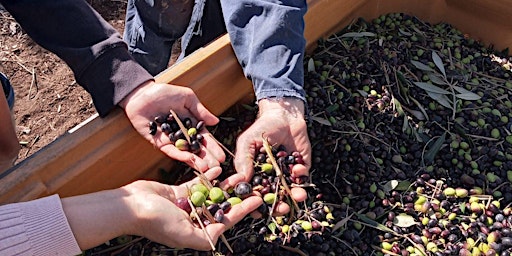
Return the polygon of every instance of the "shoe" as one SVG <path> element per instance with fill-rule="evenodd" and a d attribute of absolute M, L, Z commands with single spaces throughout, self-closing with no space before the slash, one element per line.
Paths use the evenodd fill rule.
<path fill-rule="evenodd" d="M 12 110 L 14 103 L 15 98 L 14 95 L 14 90 L 10 83 L 8 79 L 4 74 L 0 72 L 0 81 L 2 85 L 10 110 Z"/>

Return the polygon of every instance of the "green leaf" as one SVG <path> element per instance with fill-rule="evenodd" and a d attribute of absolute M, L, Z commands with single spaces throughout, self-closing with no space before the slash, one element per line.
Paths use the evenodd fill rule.
<path fill-rule="evenodd" d="M 277 227 L 275 222 L 270 222 L 268 225 L 269 230 L 274 234 L 276 229 L 276 227 Z"/>
<path fill-rule="evenodd" d="M 357 213 L 355 213 L 358 218 L 363 222 L 369 226 L 384 232 L 388 232 L 392 234 L 397 234 L 393 230 L 389 228 L 384 225 L 377 222 L 369 218 L 363 214 Z"/>
<path fill-rule="evenodd" d="M 438 138 L 434 143 L 431 148 L 427 151 L 424 157 L 425 161 L 426 159 L 428 163 L 431 163 L 434 159 L 437 154 L 445 142 L 446 133 L 442 133 L 444 134 Z"/>
<path fill-rule="evenodd" d="M 439 77 L 440 76 L 433 73 L 429 73 L 428 76 L 431 81 L 436 84 L 443 85 L 448 85 L 443 79 Z"/>
<path fill-rule="evenodd" d="M 482 97 L 477 94 L 458 86 L 453 86 L 453 88 L 460 93 L 455 95 L 455 96 L 462 99 L 467 100 L 478 100 Z"/>
<path fill-rule="evenodd" d="M 321 124 L 329 126 L 332 126 L 331 122 L 326 119 L 316 116 L 312 116 L 314 117 L 311 117 L 311 119 Z"/>
<path fill-rule="evenodd" d="M 421 118 L 417 116 L 418 119 L 421 120 L 425 120 L 423 119 L 429 120 L 428 114 L 427 113 L 423 106 L 414 98 L 412 97 L 410 97 L 411 99 L 418 107 L 423 114 L 422 119 Z"/>
<path fill-rule="evenodd" d="M 387 182 L 382 186 L 383 191 L 387 193 L 391 192 L 392 191 L 398 186 L 399 182 L 398 180 L 391 180 Z"/>
<path fill-rule="evenodd" d="M 370 32 L 349 32 L 342 35 L 341 36 L 342 38 L 353 37 L 357 38 L 358 37 L 373 37 L 377 34 Z"/>
<path fill-rule="evenodd" d="M 357 90 L 362 97 L 366 98 L 368 95 L 368 93 L 366 91 L 358 89 L 359 90 Z"/>
<path fill-rule="evenodd" d="M 427 65 L 424 64 L 418 61 L 412 60 L 411 59 L 411 63 L 418 69 L 425 71 L 434 72 L 434 70 Z"/>
<path fill-rule="evenodd" d="M 315 66 L 313 58 L 310 58 L 308 62 L 307 71 L 310 72 L 315 72 Z"/>
<path fill-rule="evenodd" d="M 398 185 L 395 188 L 395 190 L 400 191 L 406 191 L 410 189 L 412 183 L 411 182 L 407 180 L 402 180 L 404 181 L 400 181 Z"/>
<path fill-rule="evenodd" d="M 404 30 L 400 28 L 399 31 L 400 33 L 406 36 L 411 36 L 412 34 L 412 33 L 405 31 Z"/>
<path fill-rule="evenodd" d="M 456 94 L 455 96 L 458 98 L 466 100 L 479 100 L 481 97 L 479 95 L 472 93 L 464 93 L 462 94 Z"/>
<path fill-rule="evenodd" d="M 335 104 L 328 106 L 325 110 L 329 113 L 331 113 L 337 111 L 339 108 L 339 104 L 335 103 Z"/>
<path fill-rule="evenodd" d="M 450 92 L 435 85 L 429 83 L 421 82 L 414 82 L 415 85 L 423 89 L 428 92 L 433 92 L 439 94 L 450 94 Z"/>
<path fill-rule="evenodd" d="M 440 70 L 444 77 L 446 77 L 446 75 L 444 65 L 442 60 L 436 52 L 437 51 L 432 51 L 432 57 L 433 61 L 438 69 Z"/>
<path fill-rule="evenodd" d="M 403 213 L 398 215 L 397 215 L 393 221 L 394 224 L 399 227 L 404 227 L 404 228 L 416 225 L 418 224 L 412 216 Z"/>
<path fill-rule="evenodd" d="M 443 106 L 447 108 L 452 109 L 451 103 L 449 99 L 448 99 L 446 95 L 442 94 L 435 93 L 427 91 L 427 94 L 433 99 Z"/>
<path fill-rule="evenodd" d="M 235 118 L 231 117 L 221 117 L 223 116 L 219 117 L 221 120 L 224 120 L 229 122 L 237 120 Z"/>
<path fill-rule="evenodd" d="M 393 103 L 395 106 L 398 113 L 398 116 L 404 115 L 405 114 L 401 104 L 397 99 L 393 97 Z"/>

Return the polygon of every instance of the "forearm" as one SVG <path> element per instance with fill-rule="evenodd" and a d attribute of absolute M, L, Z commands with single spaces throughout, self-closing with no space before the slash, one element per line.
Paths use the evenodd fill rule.
<path fill-rule="evenodd" d="M 305 100 L 303 85 L 304 74 L 303 61 L 305 46 L 305 40 L 303 35 L 304 27 L 303 17 L 307 9 L 306 0 L 290 0 L 282 1 L 260 0 L 256 1 L 242 0 L 221 0 L 224 17 L 232 45 L 245 74 L 253 83 L 257 100 L 273 97 L 293 97 Z"/>
<path fill-rule="evenodd" d="M 83 0 L 68 1 L 64 0 L 43 0 L 39 1 L 21 0 L 10 1 L 2 0 L 0 1 L 33 40 L 45 48 L 53 52 L 66 62 L 72 70 L 78 83 L 86 89 L 91 95 L 97 110 L 101 116 L 105 116 L 122 99 L 135 88 L 144 82 L 152 79 L 152 76 L 133 60 L 127 51 L 127 47 L 118 32 Z"/>
<path fill-rule="evenodd" d="M 127 201 L 129 197 L 122 189 L 110 190 L 72 197 L 62 199 L 62 206 L 77 242 L 82 250 L 91 248 L 114 238 L 127 233 L 130 227 L 134 225 L 134 214 L 130 208 Z"/>
<path fill-rule="evenodd" d="M 0 125 L 0 145 L 0 173 L 5 170 L 11 167 L 16 159 L 19 153 L 20 147 L 16 134 L 14 124 L 12 120 L 12 116 L 6 100 L 4 96 L 4 91 L 1 85 L 0 88 Z"/>

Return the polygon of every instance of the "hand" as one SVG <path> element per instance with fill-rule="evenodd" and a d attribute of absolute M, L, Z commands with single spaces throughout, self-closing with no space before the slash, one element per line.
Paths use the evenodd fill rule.
<path fill-rule="evenodd" d="M 284 145 L 288 152 L 297 151 L 303 156 L 305 164 L 296 164 L 290 172 L 295 176 L 309 175 L 309 169 L 311 165 L 311 147 L 307 132 L 307 126 L 304 117 L 304 104 L 302 100 L 294 98 L 284 98 L 279 100 L 271 99 L 263 99 L 259 101 L 259 115 L 255 122 L 245 131 L 240 135 L 237 141 L 234 163 L 236 169 L 238 173 L 230 177 L 223 182 L 224 187 L 233 186 L 241 180 L 249 181 L 252 177 L 254 173 L 253 164 L 256 152 L 263 144 L 263 137 L 268 139 L 269 145 Z M 292 188 L 292 198 L 298 202 L 304 201 L 307 197 L 306 191 L 302 188 Z M 276 209 L 276 214 L 286 214 L 289 210 L 289 206 L 281 202 Z"/>
<path fill-rule="evenodd" d="M 151 135 L 149 132 L 148 122 L 153 120 L 155 116 L 160 115 L 168 114 L 171 109 L 175 111 L 180 118 L 190 117 L 195 122 L 202 120 L 209 126 L 217 124 L 219 120 L 200 103 L 197 97 L 191 89 L 186 87 L 167 84 L 159 84 L 151 81 L 140 86 L 132 92 L 118 104 L 124 109 L 127 116 L 135 129 L 145 138 L 165 154 L 172 158 L 186 163 L 190 166 L 200 171 L 204 171 L 211 167 L 220 166 L 220 162 L 225 161 L 225 154 L 221 147 L 214 141 L 212 136 L 206 135 L 209 132 L 205 129 L 201 132 L 204 136 L 203 146 L 200 153 L 196 155 L 187 151 L 182 151 L 176 148 L 170 141 L 167 135 L 158 129 L 156 135 Z"/>
<path fill-rule="evenodd" d="M 198 250 L 211 250 L 207 236 L 200 227 L 195 225 L 187 213 L 175 205 L 177 198 L 187 196 L 187 188 L 200 181 L 197 178 L 189 182 L 176 186 L 171 186 L 152 181 L 137 181 L 118 189 L 63 199 L 63 206 L 67 217 L 78 244 L 82 250 L 93 247 L 108 240 L 124 234 L 143 236 L 153 241 L 175 248 L 190 248 Z M 254 196 L 245 199 L 239 204 L 232 207 L 226 214 L 222 223 L 209 224 L 206 229 L 214 244 L 216 244 L 221 234 L 226 230 L 230 228 L 263 203 L 261 198 Z M 205 176 L 211 180 L 218 176 L 222 171 L 220 167 L 216 167 L 204 172 Z"/>

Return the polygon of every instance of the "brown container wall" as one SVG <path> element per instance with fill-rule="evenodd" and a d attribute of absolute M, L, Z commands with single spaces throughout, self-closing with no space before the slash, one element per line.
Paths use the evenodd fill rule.
<path fill-rule="evenodd" d="M 159 168 L 169 169 L 173 162 L 151 146 L 136 133 L 121 111 L 117 111 L 102 120 L 96 116 L 92 118 L 0 176 L 0 203 L 12 202 L 28 200 L 55 193 L 66 196 L 91 192 L 121 186 L 139 178 L 150 179 L 157 178 Z M 326 37 L 344 27 L 357 18 L 362 17 L 369 20 L 390 12 L 401 12 L 416 16 L 431 23 L 448 22 L 473 38 L 492 44 L 499 50 L 512 46 L 512 24 L 508 20 L 512 11 L 512 0 L 346 0 L 310 0 L 308 13 L 306 15 L 306 36 L 309 50 L 313 49 L 318 39 Z M 252 88 L 250 82 L 245 79 L 231 48 L 228 36 L 223 36 L 208 46 L 199 50 L 180 63 L 163 72 L 157 78 L 158 82 L 190 86 L 194 90 L 202 102 L 215 114 L 220 114 L 243 98 L 252 97 Z"/>

